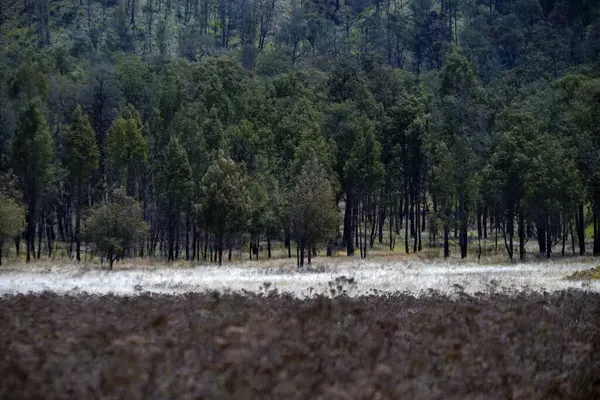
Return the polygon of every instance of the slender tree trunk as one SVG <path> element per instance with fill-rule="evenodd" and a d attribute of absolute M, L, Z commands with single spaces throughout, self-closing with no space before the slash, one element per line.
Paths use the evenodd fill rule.
<path fill-rule="evenodd" d="M 514 252 L 514 213 L 514 204 L 511 200 L 508 205 L 506 226 L 507 224 L 506 234 L 508 234 L 508 239 L 507 251 L 511 260 L 512 260 Z"/>
<path fill-rule="evenodd" d="M 205 234 L 204 248 L 203 255 L 203 259 L 205 263 L 207 260 L 207 255 L 209 243 L 210 240 L 208 231 L 206 231 Z M 211 253 L 211 263 L 212 261 L 212 251 Z"/>
<path fill-rule="evenodd" d="M 76 201 L 75 229 L 76 254 L 76 258 L 77 262 L 81 262 L 80 252 L 81 254 L 81 240 L 80 236 L 81 212 L 81 190 L 82 186 L 80 183 L 79 188 L 78 198 Z"/>
<path fill-rule="evenodd" d="M 53 222 L 51 218 L 46 219 L 46 232 L 47 236 L 48 252 L 48 257 L 50 258 L 52 257 L 53 245 L 54 235 Z"/>
<path fill-rule="evenodd" d="M 291 258 L 291 243 L 290 232 L 289 227 L 286 227 L 284 240 L 284 244 L 287 249 L 288 254 L 288 258 Z"/>
<path fill-rule="evenodd" d="M 483 236 L 484 240 L 488 238 L 487 229 L 488 210 L 487 206 L 486 208 L 485 206 L 483 209 L 483 217 L 482 215 L 483 220 L 482 222 L 483 228 Z"/>
<path fill-rule="evenodd" d="M 519 258 L 520 260 L 524 260 L 525 256 L 525 232 L 524 219 L 523 212 L 519 210 L 518 215 L 518 224 L 519 246 Z"/>
<path fill-rule="evenodd" d="M 552 230 L 550 229 L 552 226 L 550 223 L 550 217 L 546 217 L 548 222 L 546 226 L 547 227 L 546 234 L 546 254 L 547 258 L 551 258 L 552 248 Z"/>
<path fill-rule="evenodd" d="M 576 254 L 575 243 L 575 237 L 573 225 L 572 221 L 569 225 L 569 229 L 571 237 L 571 246 L 572 254 L 574 255 Z"/>
<path fill-rule="evenodd" d="M 383 233 L 384 225 L 386 217 L 386 207 L 383 201 L 383 195 L 382 197 L 382 203 L 379 211 L 378 232 L 378 240 L 379 244 L 382 244 L 383 240 Z"/>
<path fill-rule="evenodd" d="M 15 253 L 17 257 L 20 255 L 20 245 L 21 237 L 22 236 L 18 235 L 14 238 L 15 249 Z"/>
<path fill-rule="evenodd" d="M 449 243 L 449 236 L 450 230 L 449 225 L 447 221 L 446 222 L 445 220 L 443 229 L 444 243 L 443 245 L 444 249 L 444 258 L 448 258 L 450 256 Z"/>
<path fill-rule="evenodd" d="M 271 241 L 270 237 L 267 237 L 267 247 L 268 255 L 268 259 L 271 259 L 272 255 L 271 252 Z"/>
<path fill-rule="evenodd" d="M 197 257 L 197 248 L 198 244 L 197 231 L 195 224 L 192 230 L 192 249 L 191 260 L 193 260 L 195 261 Z"/>
<path fill-rule="evenodd" d="M 579 254 L 584 255 L 586 250 L 585 245 L 585 229 L 584 208 L 584 204 L 580 203 L 577 210 L 576 219 L 577 232 L 579 247 Z"/>
<path fill-rule="evenodd" d="M 354 239 L 355 243 L 354 244 L 355 248 L 358 247 L 360 251 L 360 242 L 359 244 L 360 234 L 359 230 L 360 226 L 360 205 L 361 207 L 360 200 L 358 200 L 354 210 L 353 211 L 353 219 Z"/>
<path fill-rule="evenodd" d="M 367 223 L 368 221 L 367 214 L 370 210 L 369 197 L 369 195 L 367 195 L 366 200 L 366 207 L 363 208 L 364 231 L 364 237 L 363 248 L 364 246 L 363 257 L 366 258 L 367 256 L 367 242 L 368 228 Z M 372 233 L 374 232 L 375 224 L 371 227 L 373 228 Z M 370 242 L 372 248 L 372 241 L 371 243 Z"/>
<path fill-rule="evenodd" d="M 403 199 L 401 196 L 399 199 L 399 206 L 398 208 L 396 221 L 395 230 L 396 235 L 400 235 L 400 229 L 402 228 L 403 220 Z"/>
<path fill-rule="evenodd" d="M 423 209 L 422 211 L 419 215 L 421 216 L 422 222 L 422 223 L 417 226 L 417 236 L 418 240 L 417 247 L 417 251 L 420 252 L 422 251 L 422 231 L 425 230 L 425 216 L 423 213 L 424 211 Z"/>
<path fill-rule="evenodd" d="M 312 253 L 311 248 L 312 250 L 312 244 L 309 244 L 309 251 L 307 252 L 308 254 L 308 263 L 309 267 L 311 265 L 312 257 Z"/>
<path fill-rule="evenodd" d="M 405 240 L 405 253 L 408 254 L 410 253 L 409 248 L 409 222 L 408 219 L 404 225 L 405 229 L 404 242 Z M 405 210 L 408 218 L 409 209 L 409 205 L 408 196 L 407 194 L 405 205 Z"/>
<path fill-rule="evenodd" d="M 461 249 L 461 258 L 463 259 L 467 257 L 468 253 L 468 211 L 463 199 L 461 206 L 460 204 L 461 210 L 460 233 L 459 232 L 460 237 Z"/>
<path fill-rule="evenodd" d="M 546 238 L 547 233 L 546 226 L 546 221 L 544 220 L 539 220 L 537 226 L 537 231 L 539 250 L 540 254 L 545 254 L 546 252 L 546 247 L 547 243 Z"/>
<path fill-rule="evenodd" d="M 359 202 L 358 207 L 356 214 L 357 214 L 355 223 L 356 225 L 356 247 L 358 247 L 360 252 L 360 259 L 364 258 L 363 251 L 363 236 L 361 230 L 362 232 L 362 220 L 364 208 L 364 200 L 363 202 Z"/>
<path fill-rule="evenodd" d="M 567 226 L 566 217 L 563 221 L 562 226 L 562 245 L 561 254 L 564 258 L 565 255 L 566 239 L 568 233 L 567 232 Z"/>
<path fill-rule="evenodd" d="M 409 201 L 410 205 L 408 209 L 408 213 L 407 217 L 409 218 L 410 224 L 410 233 L 412 239 L 415 235 L 416 233 L 415 224 L 415 213 L 416 215 L 415 208 L 416 198 L 415 191 L 414 187 L 411 187 L 410 190 L 410 194 Z M 414 186 L 414 182 L 413 185 Z"/>
<path fill-rule="evenodd" d="M 43 224 L 43 220 L 40 216 L 40 220 L 38 222 L 38 240 L 37 259 L 41 259 L 41 254 L 42 242 L 44 231 Z"/>
<path fill-rule="evenodd" d="M 600 206 L 596 201 L 594 205 L 593 216 L 593 233 L 594 237 L 593 242 L 593 255 L 595 256 L 600 255 L 600 221 L 599 210 Z"/>
<path fill-rule="evenodd" d="M 376 237 L 376 229 L 378 226 L 378 218 L 379 214 L 376 209 L 375 205 L 373 205 L 371 210 L 370 211 L 372 227 L 371 226 L 371 231 L 369 244 L 370 248 L 373 248 Z"/>
<path fill-rule="evenodd" d="M 190 234 L 189 236 L 190 228 L 190 213 L 188 212 L 186 217 L 185 238 L 185 260 L 188 261 L 190 260 Z"/>
<path fill-rule="evenodd" d="M 218 249 L 218 264 L 221 265 L 222 265 L 223 244 L 223 240 L 222 236 L 219 240 Z"/>

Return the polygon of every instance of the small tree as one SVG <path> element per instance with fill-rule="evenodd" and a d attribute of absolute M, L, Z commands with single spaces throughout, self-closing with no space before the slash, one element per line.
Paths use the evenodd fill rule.
<path fill-rule="evenodd" d="M 109 260 L 109 267 L 112 271 L 113 264 L 116 259 L 125 257 L 128 250 L 140 239 L 146 235 L 148 228 L 142 217 L 142 213 L 138 202 L 124 193 L 123 189 L 117 189 L 113 192 L 111 201 L 99 205 L 92 209 L 83 226 L 84 239 L 89 243 L 93 244 L 98 251 Z"/>
<path fill-rule="evenodd" d="M 303 267 L 305 251 L 308 247 L 308 263 L 311 264 L 311 250 L 318 242 L 326 240 L 331 234 L 335 232 L 338 219 L 338 211 L 336 207 L 334 194 L 326 172 L 314 153 L 313 151 L 302 169 L 300 175 L 295 186 L 290 193 L 289 200 L 289 217 L 292 233 L 298 244 L 300 252 L 298 265 Z"/>
<path fill-rule="evenodd" d="M 2 265 L 2 261 L 3 249 L 5 240 L 8 240 L 20 234 L 25 228 L 25 212 L 21 206 L 14 200 L 1 194 L 0 195 L 0 265 Z"/>

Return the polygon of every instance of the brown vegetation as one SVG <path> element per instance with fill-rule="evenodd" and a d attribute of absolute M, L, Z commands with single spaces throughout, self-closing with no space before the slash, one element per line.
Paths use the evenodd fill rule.
<path fill-rule="evenodd" d="M 568 279 L 575 280 L 596 280 L 600 279 L 600 266 L 597 266 L 597 267 L 585 270 L 579 271 L 577 271 L 568 277 Z"/>
<path fill-rule="evenodd" d="M 581 292 L 562 292 L 553 294 L 490 295 L 453 299 L 432 294 L 423 298 L 401 295 L 352 299 L 345 297 L 300 300 L 289 297 L 194 294 L 183 296 L 95 297 L 91 296 L 65 297 L 47 293 L 39 296 L 19 295 L 0 299 L 0 398 L 125 398 L 130 399 L 153 398 L 237 398 L 320 398 L 337 399 L 360 398 L 527 398 L 600 398 L 600 295 Z"/>

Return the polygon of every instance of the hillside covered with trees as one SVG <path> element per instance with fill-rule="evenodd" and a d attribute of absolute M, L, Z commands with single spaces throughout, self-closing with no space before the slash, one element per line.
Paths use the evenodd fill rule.
<path fill-rule="evenodd" d="M 595 0 L 307 0 L 8 0 L 0 3 L 0 250 L 25 253 L 27 261 L 50 256 L 59 248 L 79 261 L 89 248 L 110 261 L 128 256 L 220 261 L 238 250 L 271 258 L 272 248 L 283 243 L 287 257 L 298 256 L 299 265 L 319 252 L 330 254 L 339 249 L 365 258 L 375 245 L 411 253 L 440 247 L 440 255 L 482 253 L 481 242 L 491 241 L 511 258 L 524 258 L 532 249 L 548 257 L 555 253 L 600 254 L 600 3 Z"/>

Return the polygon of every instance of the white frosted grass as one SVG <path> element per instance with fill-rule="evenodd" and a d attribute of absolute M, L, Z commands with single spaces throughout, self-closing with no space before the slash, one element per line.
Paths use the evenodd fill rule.
<path fill-rule="evenodd" d="M 260 268 L 251 266 L 202 266 L 194 268 L 165 268 L 106 271 L 100 270 L 83 270 L 77 267 L 55 267 L 43 272 L 12 271 L 0 272 L 0 295 L 35 293 L 48 291 L 60 294 L 135 295 L 145 292 L 164 294 L 178 294 L 211 291 L 243 293 L 247 292 L 264 293 L 275 290 L 279 293 L 287 293 L 297 297 L 307 297 L 317 294 L 333 295 L 344 291 L 350 296 L 403 292 L 418 295 L 432 290 L 447 294 L 454 294 L 461 291 L 471 294 L 478 292 L 531 290 L 548 292 L 572 288 L 600 292 L 600 281 L 572 281 L 564 278 L 575 271 L 591 268 L 591 264 L 569 264 L 547 263 L 503 265 L 460 264 L 449 262 L 399 262 L 385 263 L 356 261 L 334 265 L 306 267 L 303 271 L 292 268 Z"/>

